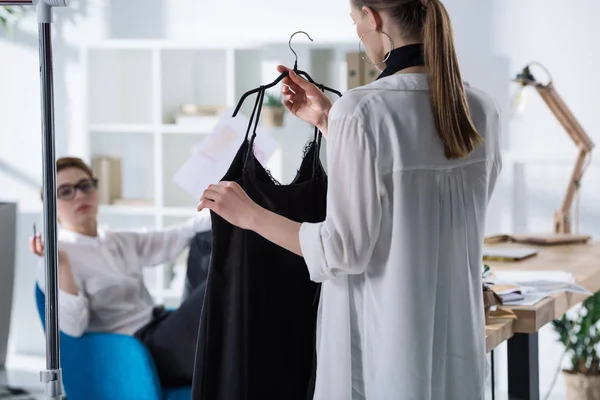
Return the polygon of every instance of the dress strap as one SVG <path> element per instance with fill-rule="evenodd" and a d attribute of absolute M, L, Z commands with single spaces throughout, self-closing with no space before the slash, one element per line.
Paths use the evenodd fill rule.
<path fill-rule="evenodd" d="M 247 152 L 246 157 L 244 161 L 244 170 L 252 153 L 255 140 L 257 133 L 256 131 L 260 117 L 262 106 L 263 101 L 265 93 L 265 89 L 262 85 L 257 96 L 257 101 L 255 105 L 255 111 L 257 108 L 256 118 L 254 118 L 254 111 L 251 118 L 250 123 L 252 123 L 252 119 L 254 119 L 253 133 L 251 137 Z"/>

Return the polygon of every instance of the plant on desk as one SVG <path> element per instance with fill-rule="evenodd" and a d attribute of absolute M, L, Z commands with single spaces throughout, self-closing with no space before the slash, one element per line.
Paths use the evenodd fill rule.
<path fill-rule="evenodd" d="M 569 318 L 566 314 L 553 322 L 553 327 L 558 334 L 560 342 L 565 346 L 565 352 L 571 354 L 571 369 L 563 371 L 567 392 L 568 400 L 600 400 L 600 358 L 596 348 L 600 341 L 600 291 L 582 302 L 582 308 L 575 318 Z"/>

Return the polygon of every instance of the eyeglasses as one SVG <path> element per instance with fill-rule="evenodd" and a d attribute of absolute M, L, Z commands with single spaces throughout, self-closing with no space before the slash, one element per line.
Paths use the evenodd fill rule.
<path fill-rule="evenodd" d="M 61 185 L 57 190 L 57 198 L 63 200 L 70 200 L 74 198 L 77 190 L 79 190 L 84 194 L 89 194 L 95 192 L 97 188 L 98 184 L 98 180 L 94 178 L 92 179 L 86 179 L 82 180 L 76 184 L 69 184 Z"/>

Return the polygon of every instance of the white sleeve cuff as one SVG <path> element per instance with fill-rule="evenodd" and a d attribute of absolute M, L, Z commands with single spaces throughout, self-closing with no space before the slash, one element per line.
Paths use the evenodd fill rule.
<path fill-rule="evenodd" d="M 308 268 L 310 279 L 315 282 L 322 282 L 326 280 L 334 278 L 335 274 L 328 268 L 322 241 L 322 231 L 323 223 L 302 223 L 299 232 L 299 240 L 303 256 Z"/>
<path fill-rule="evenodd" d="M 80 294 L 75 295 L 65 291 L 59 289 L 59 300 L 65 309 L 71 311 L 80 310 L 85 304 L 86 300 L 84 296 Z"/>
<path fill-rule="evenodd" d="M 59 293 L 59 322 L 60 330 L 66 334 L 73 337 L 79 337 L 86 331 L 88 323 L 88 306 L 87 299 L 80 292 L 76 295 L 60 290 Z"/>

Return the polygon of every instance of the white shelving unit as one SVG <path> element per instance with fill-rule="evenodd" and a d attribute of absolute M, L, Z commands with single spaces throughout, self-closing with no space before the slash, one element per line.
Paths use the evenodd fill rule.
<path fill-rule="evenodd" d="M 112 40 L 86 45 L 81 51 L 86 76 L 83 97 L 86 101 L 83 130 L 85 136 L 80 153 L 88 163 L 96 155 L 119 157 L 122 163 L 123 198 L 149 200 L 149 206 L 103 205 L 100 210 L 100 222 L 115 228 L 140 228 L 157 229 L 184 221 L 195 215 L 196 201 L 172 181 L 172 177 L 189 156 L 190 152 L 217 124 L 219 117 L 207 116 L 194 125 L 175 125 L 175 115 L 181 105 L 187 103 L 233 109 L 244 92 L 274 80 L 278 74 L 275 68 L 277 64 L 293 65 L 294 57 L 286 42 L 246 44 L 242 46 L 223 44 L 194 45 L 159 41 Z M 307 72 L 317 81 L 342 91 L 346 89 L 346 52 L 354 50 L 354 43 L 328 43 L 319 45 L 298 35 L 294 40 L 294 49 L 298 55 L 299 68 Z M 287 113 L 284 127 L 261 130 L 272 135 L 281 144 L 281 149 L 272 159 L 268 166 L 276 179 L 283 183 L 291 181 L 300 163 L 303 147 L 312 132 L 311 128 Z M 178 303 L 178 294 L 169 288 L 171 267 L 148 268 L 146 282 L 157 301 L 171 304 Z M 241 110 L 242 114 L 249 115 L 255 100 L 253 96 L 246 100 Z M 185 263 L 185 253 L 177 262 Z"/>

